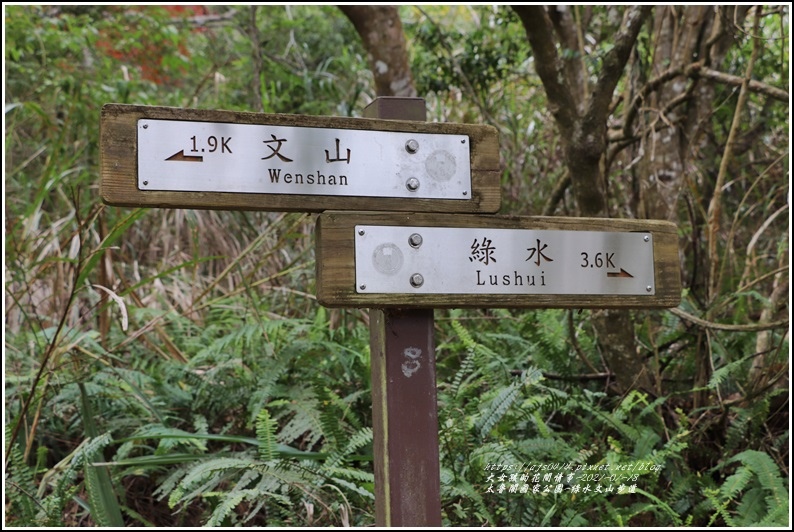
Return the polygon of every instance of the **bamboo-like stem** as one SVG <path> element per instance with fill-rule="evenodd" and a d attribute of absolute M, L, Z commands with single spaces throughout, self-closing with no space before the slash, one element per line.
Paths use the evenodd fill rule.
<path fill-rule="evenodd" d="M 733 154 L 733 147 L 740 127 L 741 117 L 749 92 L 749 84 L 757 57 L 760 49 L 760 38 L 754 36 L 751 56 L 746 69 L 728 137 L 721 161 L 719 171 L 708 211 L 708 244 L 709 278 L 707 297 L 710 306 L 716 300 L 721 284 L 723 271 L 720 266 L 717 244 L 720 230 L 720 219 L 722 207 L 722 190 L 724 186 L 729 164 Z M 753 35 L 757 35 L 759 26 L 761 10 L 757 7 L 753 24 Z"/>

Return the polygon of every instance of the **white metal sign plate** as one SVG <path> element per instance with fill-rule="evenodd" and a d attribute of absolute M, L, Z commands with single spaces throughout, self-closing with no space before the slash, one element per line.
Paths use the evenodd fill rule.
<path fill-rule="evenodd" d="M 539 294 L 580 295 L 654 295 L 656 290 L 654 282 L 653 238 L 651 232 L 603 232 L 595 231 L 383 226 L 357 225 L 355 231 L 356 292 L 361 293 L 409 294 Z"/>
<path fill-rule="evenodd" d="M 413 133 L 206 122 L 140 119 L 137 124 L 138 148 L 138 189 L 155 191 L 212 192 L 442 199 L 466 200 L 471 198 L 470 142 L 466 135 Z"/>

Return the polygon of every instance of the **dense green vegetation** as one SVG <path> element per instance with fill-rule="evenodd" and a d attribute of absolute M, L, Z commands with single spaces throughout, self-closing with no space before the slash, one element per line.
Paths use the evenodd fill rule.
<path fill-rule="evenodd" d="M 152 6 L 5 6 L 5 47 L 4 465 L 5 524 L 12 526 L 366 526 L 374 523 L 368 315 L 364 310 L 325 310 L 314 301 L 313 214 L 107 208 L 99 201 L 99 110 L 105 102 L 356 117 L 374 96 L 365 52 L 351 24 L 332 6 L 251 7 L 216 6 L 200 15 Z M 670 209 L 680 231 L 684 294 L 677 310 L 632 312 L 638 357 L 651 373 L 655 392 L 615 389 L 613 369 L 605 366 L 593 311 L 436 311 L 436 328 L 443 521 L 449 526 L 789 526 L 789 134 L 789 105 L 754 91 L 740 107 L 736 85 L 714 83 L 708 132 L 697 146 L 682 192 Z M 503 213 L 576 215 L 576 204 L 570 190 L 554 202 L 555 188 L 565 177 L 562 149 L 526 36 L 515 14 L 506 7 L 401 7 L 417 91 L 427 101 L 429 120 L 494 124 L 499 129 L 504 169 Z M 736 30 L 722 66 L 729 75 L 743 77 L 750 63 L 755 80 L 788 91 L 790 14 L 786 6 L 767 9 L 758 19 L 763 43 L 754 60 L 751 17 Z M 532 493 L 534 471 L 525 479 L 496 481 L 488 464 L 647 467 L 616 485 L 600 482 L 545 481 L 563 492 Z M 585 67 L 597 70 L 620 18 L 612 8 L 593 8 Z M 615 163 L 610 171 L 610 213 L 617 217 L 637 217 L 639 184 Z M 619 94 L 651 79 L 653 26 L 642 29 Z M 714 190 L 737 108 L 741 119 L 726 182 Z M 714 194 L 719 198 L 717 241 L 708 239 Z M 664 123 L 668 116 L 645 108 L 642 120 Z M 622 116 L 626 99 L 617 101 L 614 116 Z"/>

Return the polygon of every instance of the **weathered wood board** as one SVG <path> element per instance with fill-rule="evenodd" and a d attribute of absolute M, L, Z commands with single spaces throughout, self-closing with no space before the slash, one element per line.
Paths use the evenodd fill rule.
<path fill-rule="evenodd" d="M 662 221 L 591 218 L 534 217 L 399 213 L 325 212 L 318 217 L 316 235 L 317 295 L 320 303 L 329 307 L 396 308 L 668 308 L 679 305 L 681 292 L 677 229 L 673 223 Z"/>
<path fill-rule="evenodd" d="M 492 126 L 355 118 L 268 114 L 115 104 L 106 104 L 101 111 L 101 197 L 106 204 L 118 206 L 313 212 L 336 210 L 410 211 L 452 213 L 496 213 L 501 202 L 498 133 Z"/>

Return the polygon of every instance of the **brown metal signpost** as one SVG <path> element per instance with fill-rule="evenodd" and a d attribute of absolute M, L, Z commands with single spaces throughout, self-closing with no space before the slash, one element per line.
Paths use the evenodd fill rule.
<path fill-rule="evenodd" d="M 104 203 L 120 206 L 318 212 L 316 248 L 318 302 L 328 307 L 370 308 L 376 522 L 378 526 L 441 526 L 441 513 L 433 308 L 667 308 L 679 305 L 681 288 L 676 226 L 663 221 L 538 217 L 482 216 L 497 212 L 500 202 L 498 132 L 490 126 L 425 123 L 425 101 L 418 98 L 377 98 L 366 110 L 364 119 L 262 114 L 109 104 L 103 107 L 101 121 L 101 193 Z"/>
<path fill-rule="evenodd" d="M 370 311 L 370 334 L 376 503 L 376 526 L 441 526 L 439 446 L 435 365 L 434 314 L 432 309 L 416 310 L 407 305 L 402 309 L 374 309 Z M 384 119 L 426 120 L 426 109 L 424 99 L 377 99 L 365 109 L 365 116 Z M 318 263 L 318 272 L 323 267 Z"/>

